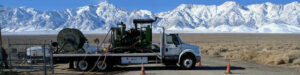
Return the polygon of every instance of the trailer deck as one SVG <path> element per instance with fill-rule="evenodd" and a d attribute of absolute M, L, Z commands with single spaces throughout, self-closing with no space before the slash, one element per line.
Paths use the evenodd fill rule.
<path fill-rule="evenodd" d="M 109 53 L 107 54 L 106 55 L 107 56 L 139 56 L 143 57 L 156 56 L 160 54 L 158 53 L 126 53 L 128 54 L 120 53 Z M 79 57 L 90 56 L 94 57 L 95 56 L 106 56 L 104 55 L 106 54 L 53 54 L 53 57 Z"/>

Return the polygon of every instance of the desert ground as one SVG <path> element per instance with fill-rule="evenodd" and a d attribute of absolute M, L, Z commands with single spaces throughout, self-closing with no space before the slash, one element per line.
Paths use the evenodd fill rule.
<path fill-rule="evenodd" d="M 181 34 L 182 40 L 186 43 L 191 43 L 197 45 L 201 47 L 201 53 L 203 57 L 202 62 L 203 63 L 201 67 L 196 67 L 196 70 L 182 70 L 178 68 L 174 67 L 165 67 L 159 64 L 153 64 L 145 65 L 147 74 L 154 75 L 158 75 L 173 74 L 177 75 L 188 74 L 193 75 L 200 74 L 217 75 L 224 74 L 226 67 L 227 61 L 230 60 L 232 67 L 232 71 L 234 74 L 251 75 L 261 75 L 265 74 L 270 75 L 281 75 L 285 74 L 292 75 L 298 75 L 300 71 L 300 34 L 262 34 L 240 33 L 199 33 L 195 34 L 191 33 L 189 34 Z M 55 64 L 55 74 L 109 74 L 128 75 L 132 75 L 139 74 L 140 65 L 125 66 L 116 67 L 113 71 L 109 72 L 80 72 L 68 69 L 66 64 Z M 56 35 L 4 35 L 3 40 L 5 48 L 8 48 L 7 43 L 34 43 L 43 44 L 45 39 L 47 44 L 51 40 L 56 41 Z M 93 40 L 97 38 L 103 40 L 105 36 L 104 34 L 89 34 L 85 35 L 91 44 L 95 44 Z M 38 70 L 36 71 L 18 71 L 17 74 L 42 74 L 42 71 Z M 10 48 L 14 48 L 23 49 L 30 46 L 18 45 L 10 46 Z M 159 41 L 159 35 L 154 33 L 153 41 Z"/>

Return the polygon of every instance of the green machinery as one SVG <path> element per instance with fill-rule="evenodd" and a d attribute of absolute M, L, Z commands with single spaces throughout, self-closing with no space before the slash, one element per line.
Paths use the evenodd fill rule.
<path fill-rule="evenodd" d="M 135 19 L 133 20 L 134 26 L 134 28 L 127 30 L 126 31 L 126 26 L 122 21 L 121 23 L 116 26 L 118 27 L 111 28 L 111 39 L 110 37 L 111 45 L 110 50 L 117 53 L 120 52 L 147 52 L 151 51 L 152 41 L 152 23 L 156 21 L 157 18 L 153 19 Z"/>
<path fill-rule="evenodd" d="M 135 27 L 131 29 L 127 30 L 126 29 L 126 25 L 123 23 L 122 22 L 115 27 L 111 28 L 111 32 L 107 34 L 109 34 L 111 35 L 110 42 L 110 49 L 109 51 L 114 53 L 133 52 L 152 52 L 151 48 L 152 46 L 152 23 L 156 21 L 157 18 L 153 19 L 134 19 L 133 22 Z M 57 42 L 53 43 L 53 46 L 57 46 L 60 48 L 55 52 L 64 53 L 84 53 L 85 51 L 82 47 L 87 40 L 83 34 L 82 33 L 82 32 L 77 29 L 65 28 L 59 32 L 57 38 Z"/>

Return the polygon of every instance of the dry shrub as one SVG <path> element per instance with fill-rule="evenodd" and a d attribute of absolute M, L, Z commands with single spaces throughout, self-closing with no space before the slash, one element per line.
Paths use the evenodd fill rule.
<path fill-rule="evenodd" d="M 289 62 L 289 57 L 286 55 L 281 54 L 277 55 L 278 54 L 272 54 L 271 52 L 271 55 L 267 55 L 270 57 L 266 58 L 262 58 L 260 59 L 264 59 L 266 60 L 262 62 L 264 62 L 264 64 L 273 65 L 288 64 Z"/>
<path fill-rule="evenodd" d="M 247 61 L 251 60 L 256 57 L 257 57 L 258 52 L 256 51 L 258 50 L 243 50 L 241 53 L 240 58 L 243 60 L 247 60 Z"/>
<path fill-rule="evenodd" d="M 295 47 L 295 50 L 300 50 L 300 47 L 296 46 L 298 47 Z"/>
<path fill-rule="evenodd" d="M 208 54 L 208 49 L 202 49 L 201 52 L 201 54 Z"/>
<path fill-rule="evenodd" d="M 238 51 L 230 51 L 232 52 L 227 52 L 221 55 L 225 57 L 225 59 L 234 59 L 240 57 L 238 55 Z"/>
<path fill-rule="evenodd" d="M 226 52 L 230 50 L 227 48 L 221 48 L 220 47 L 219 52 Z"/>
<path fill-rule="evenodd" d="M 233 59 L 238 58 L 243 60 L 250 61 L 258 55 L 255 54 L 257 54 L 256 50 L 245 50 L 241 51 L 232 51 L 224 53 L 221 55 L 223 56 L 227 59 Z"/>
<path fill-rule="evenodd" d="M 215 55 L 219 55 L 219 51 L 214 49 L 215 48 L 210 48 L 212 47 L 208 48 L 203 48 L 201 51 L 202 54 Z"/>
<path fill-rule="evenodd" d="M 294 60 L 292 64 L 295 65 L 300 65 L 300 59 L 295 59 L 297 60 Z"/>
<path fill-rule="evenodd" d="M 299 59 L 300 61 L 300 51 L 298 50 L 290 50 L 289 52 L 288 50 L 288 54 L 287 52 L 289 59 L 290 57 L 289 63 L 296 64 L 300 63 Z"/>
<path fill-rule="evenodd" d="M 247 61 L 254 61 L 258 63 L 270 65 L 274 65 L 287 64 L 289 63 L 290 59 L 288 55 L 280 54 L 280 52 L 276 51 L 270 51 L 270 52 L 254 50 L 245 50 L 241 51 L 231 51 L 223 53 L 220 54 L 225 57 L 227 59 L 237 59 L 237 58 Z"/>
<path fill-rule="evenodd" d="M 208 55 L 213 55 L 217 56 L 220 55 L 219 51 L 215 50 L 209 50 L 207 51 Z"/>

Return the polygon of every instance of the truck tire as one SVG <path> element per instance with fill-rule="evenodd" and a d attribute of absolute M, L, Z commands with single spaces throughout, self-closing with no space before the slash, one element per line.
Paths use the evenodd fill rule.
<path fill-rule="evenodd" d="M 183 56 L 180 62 L 180 67 L 184 69 L 191 69 L 195 68 L 196 61 L 195 60 L 192 56 Z"/>
<path fill-rule="evenodd" d="M 76 62 L 76 69 L 82 71 L 88 71 L 91 67 L 92 64 L 85 60 L 80 60 Z"/>
<path fill-rule="evenodd" d="M 97 71 L 103 72 L 104 71 L 108 71 L 111 67 L 112 69 L 112 66 L 106 62 L 100 61 L 96 62 L 97 64 L 96 65 Z M 102 66 L 102 64 L 103 64 L 103 65 Z"/>

